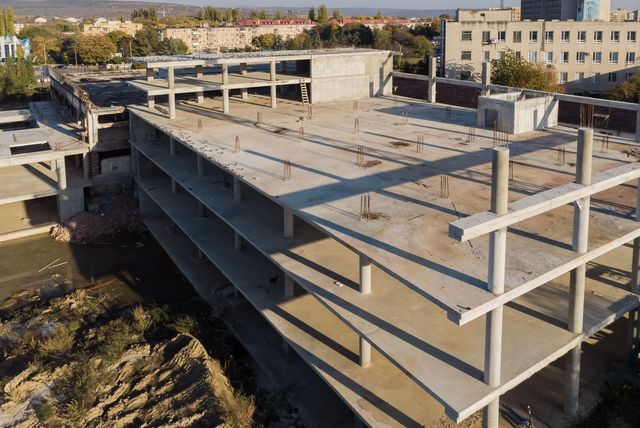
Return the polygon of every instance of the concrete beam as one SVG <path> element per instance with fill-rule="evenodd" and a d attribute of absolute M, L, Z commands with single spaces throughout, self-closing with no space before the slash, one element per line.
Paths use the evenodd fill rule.
<path fill-rule="evenodd" d="M 371 345 L 363 336 L 359 336 L 359 363 L 361 367 L 366 368 L 371 366 Z"/>
<path fill-rule="evenodd" d="M 370 294 L 372 289 L 371 272 L 372 268 L 372 264 L 370 258 L 364 255 L 359 255 L 359 291 L 364 294 Z"/>
<path fill-rule="evenodd" d="M 509 205 L 508 213 L 500 216 L 490 212 L 479 213 L 453 222 L 449 224 L 449 236 L 461 242 L 479 237 L 554 209 L 606 190 L 634 179 L 640 178 L 640 163 L 631 163 L 608 170 L 594 177 L 590 185 L 572 183 L 554 188 L 519 200 Z"/>
<path fill-rule="evenodd" d="M 571 272 L 568 328 L 572 332 L 578 334 L 582 333 L 583 329 L 586 276 L 586 264 L 582 264 Z M 567 416 L 572 417 L 578 416 L 579 399 L 581 343 L 578 343 L 569 353 L 565 362 L 565 384 L 564 411 Z M 576 182 L 583 185 L 591 185 L 593 138 L 593 129 L 580 128 L 578 132 L 578 148 L 576 170 Z M 573 250 L 579 254 L 585 254 L 588 248 L 589 213 L 590 209 L 590 195 L 574 202 L 573 239 Z"/>
<path fill-rule="evenodd" d="M 291 209 L 285 207 L 284 210 L 284 237 L 288 239 L 293 238 L 294 234 L 294 218 L 293 213 Z"/>
<path fill-rule="evenodd" d="M 484 373 L 484 380 L 490 387 L 498 387 L 501 383 L 502 337 L 503 319 L 503 306 L 499 306 L 490 312 L 486 318 Z M 509 150 L 505 148 L 494 148 L 492 154 L 491 211 L 497 215 L 504 215 L 507 211 L 508 202 L 509 160 Z M 506 227 L 490 233 L 489 246 L 488 290 L 497 295 L 504 293 L 506 256 Z M 488 404 L 484 411 L 483 425 L 488 428 L 497 428 L 499 424 L 499 397 Z"/>

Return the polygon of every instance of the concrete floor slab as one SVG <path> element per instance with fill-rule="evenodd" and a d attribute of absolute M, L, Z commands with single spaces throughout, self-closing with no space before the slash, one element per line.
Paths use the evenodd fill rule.
<path fill-rule="evenodd" d="M 131 107 L 131 112 L 158 127 L 213 162 L 239 175 L 245 183 L 293 210 L 297 215 L 314 224 L 346 246 L 370 257 L 377 266 L 447 311 L 451 319 L 461 324 L 481 316 L 496 305 L 518 296 L 553 278 L 542 275 L 553 268 L 556 277 L 571 269 L 575 254 L 570 250 L 572 207 L 563 207 L 545 215 L 519 224 L 509 232 L 506 294 L 499 299 L 485 290 L 487 270 L 487 238 L 464 244 L 454 242 L 447 235 L 448 223 L 463 216 L 486 210 L 489 204 L 490 153 L 485 149 L 493 145 L 492 130 L 477 129 L 473 141 L 469 141 L 468 124 L 476 123 L 473 112 L 393 99 L 376 98 L 352 102 L 341 102 L 314 106 L 313 120 L 304 120 L 306 112 L 301 104 L 282 102 L 276 111 L 234 100 L 234 114 L 228 118 L 213 111 L 219 103 L 210 100 L 204 105 L 180 105 L 177 119 L 170 120 L 144 107 Z M 511 201 L 573 180 L 576 138 L 573 130 L 562 129 L 527 134 L 509 143 L 514 165 L 510 196 Z M 640 233 L 628 216 L 636 205 L 628 202 L 636 192 L 634 186 L 621 186 L 596 198 L 593 213 L 603 213 L 592 218 L 590 242 L 591 258 L 599 256 L 604 244 L 615 237 L 620 244 Z M 629 161 L 621 144 L 613 143 L 606 152 L 594 155 L 594 174 Z M 360 202 L 363 195 L 369 195 L 378 220 L 360 221 Z M 364 149 L 365 162 L 373 161 L 367 169 L 356 165 L 358 145 Z M 448 197 L 438 190 L 443 174 L 449 177 Z M 292 179 L 283 180 L 283 165 L 286 160 L 292 164 Z M 566 159 L 557 163 L 559 147 L 565 147 Z M 237 135 L 241 138 L 241 150 L 236 153 L 233 146 Z M 255 125 L 256 112 L 263 112 L 263 124 Z M 304 125 L 304 141 L 299 138 L 299 127 Z M 204 119 L 202 131 L 197 129 L 197 119 Z M 354 133 L 354 119 L 358 119 L 359 131 Z M 422 146 L 416 143 L 418 135 L 424 138 Z"/>

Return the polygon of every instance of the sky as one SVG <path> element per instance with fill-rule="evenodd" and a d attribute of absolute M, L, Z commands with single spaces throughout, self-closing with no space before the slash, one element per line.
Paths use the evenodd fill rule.
<path fill-rule="evenodd" d="M 452 0 L 448 1 L 440 0 L 396 0 L 392 1 L 368 0 L 147 0 L 147 1 L 190 4 L 202 6 L 209 5 L 224 7 L 230 6 L 263 7 L 308 7 L 313 4 L 318 5 L 324 3 L 330 8 L 341 7 L 391 8 L 418 9 L 444 9 L 467 8 L 477 8 L 493 6 L 499 6 L 499 0 Z M 612 0 L 612 8 L 639 8 L 639 0 Z M 505 6 L 519 6 L 520 0 L 505 0 Z"/>

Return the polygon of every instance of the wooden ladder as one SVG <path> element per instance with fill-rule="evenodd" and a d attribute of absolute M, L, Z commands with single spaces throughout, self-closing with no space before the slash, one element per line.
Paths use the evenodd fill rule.
<path fill-rule="evenodd" d="M 309 100 L 306 83 L 301 79 L 300 80 L 300 91 L 302 99 L 302 101 L 305 106 L 309 104 Z"/>

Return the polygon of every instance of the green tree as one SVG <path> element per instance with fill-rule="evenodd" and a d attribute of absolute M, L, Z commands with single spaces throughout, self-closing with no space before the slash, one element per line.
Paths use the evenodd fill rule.
<path fill-rule="evenodd" d="M 105 64 L 110 61 L 113 55 L 116 51 L 116 47 L 113 43 L 107 36 L 99 35 L 92 36 L 78 35 L 74 37 L 77 51 L 78 60 L 84 64 Z"/>
<path fill-rule="evenodd" d="M 254 37 L 252 41 L 252 45 L 257 48 L 263 50 L 273 50 L 276 44 L 276 35 L 272 33 L 270 34 L 265 34 Z"/>
<path fill-rule="evenodd" d="M 134 10 L 131 15 L 131 19 L 142 19 L 146 20 L 155 21 L 157 20 L 157 15 L 156 10 L 153 6 L 149 8 L 139 8 Z"/>
<path fill-rule="evenodd" d="M 339 9 L 333 9 L 332 14 L 332 18 L 336 20 L 340 20 L 342 17 Z"/>
<path fill-rule="evenodd" d="M 629 102 L 636 103 L 640 101 L 640 72 L 634 74 L 627 80 L 618 84 L 611 89 L 607 94 L 607 98 L 616 100 Z"/>
<path fill-rule="evenodd" d="M 258 19 L 265 20 L 267 19 L 267 12 L 263 9 L 261 9 L 258 14 Z"/>
<path fill-rule="evenodd" d="M 318 15 L 317 22 L 321 24 L 327 24 L 329 19 L 329 14 L 326 5 L 322 4 L 321 4 L 318 9 Z"/>
<path fill-rule="evenodd" d="M 384 18 L 383 14 L 379 11 L 377 11 L 376 15 L 374 17 L 375 19 L 380 20 L 384 19 Z"/>
<path fill-rule="evenodd" d="M 24 53 L 19 49 L 17 60 L 9 60 L 4 63 L 0 64 L 0 100 L 7 98 L 25 98 L 31 96 L 36 82 L 33 65 L 29 59 L 24 57 Z"/>
<path fill-rule="evenodd" d="M 160 42 L 158 32 L 154 27 L 149 26 L 145 26 L 142 30 L 138 31 L 132 43 L 133 56 L 151 56 L 157 53 Z"/>
<path fill-rule="evenodd" d="M 220 11 L 214 7 L 208 6 L 200 9 L 197 15 L 198 20 L 202 20 L 216 22 L 220 22 L 222 17 Z"/>
<path fill-rule="evenodd" d="M 317 18 L 316 19 L 316 14 L 315 9 L 313 6 L 309 9 L 308 14 L 309 21 L 310 20 L 315 22 Z"/>
<path fill-rule="evenodd" d="M 491 64 L 492 70 L 492 81 L 494 84 L 520 88 L 524 88 L 550 92 L 562 92 L 563 88 L 558 83 L 556 70 L 553 68 L 547 68 L 543 63 L 532 63 L 521 57 L 516 57 L 513 53 L 507 52 L 502 59 L 492 60 Z"/>
<path fill-rule="evenodd" d="M 277 20 L 278 20 L 282 19 L 282 15 L 280 10 L 276 10 L 276 12 L 274 14 L 273 18 Z"/>
<path fill-rule="evenodd" d="M 392 34 L 390 30 L 386 27 L 382 29 L 377 29 L 377 28 L 373 30 L 373 49 L 391 49 L 393 44 Z"/>
<path fill-rule="evenodd" d="M 287 42 L 287 48 L 293 50 L 304 50 L 311 49 L 312 47 L 311 39 L 307 33 L 302 33 L 293 38 L 289 39 Z"/>
<path fill-rule="evenodd" d="M 432 43 L 424 36 L 420 35 L 413 37 L 411 45 L 415 52 L 422 57 L 425 57 L 433 54 L 434 50 Z"/>
<path fill-rule="evenodd" d="M 0 11 L 0 36 L 10 35 L 14 35 L 14 14 L 12 8 L 2 8 Z"/>
<path fill-rule="evenodd" d="M 169 38 L 161 41 L 159 44 L 157 53 L 160 55 L 180 55 L 187 54 L 189 50 L 187 45 L 180 39 Z"/>

